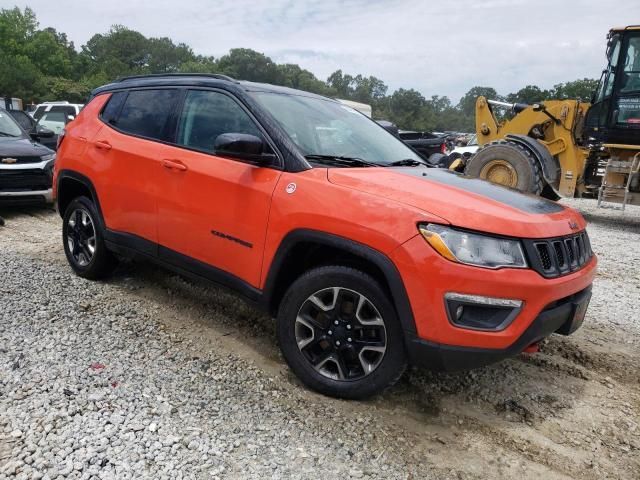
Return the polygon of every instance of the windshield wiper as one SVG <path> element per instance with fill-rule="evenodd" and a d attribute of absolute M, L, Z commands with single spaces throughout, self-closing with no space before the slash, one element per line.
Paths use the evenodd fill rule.
<path fill-rule="evenodd" d="M 332 155 L 309 154 L 304 156 L 308 160 L 317 161 L 323 163 L 329 163 L 346 166 L 363 166 L 376 167 L 385 166 L 380 164 L 372 162 L 359 158 L 355 157 L 351 157 Z"/>
<path fill-rule="evenodd" d="M 10 133 L 0 131 L 0 136 L 9 137 L 17 137 L 16 135 L 8 134 Z"/>
<path fill-rule="evenodd" d="M 409 166 L 417 166 L 422 165 L 429 166 L 426 162 L 415 159 L 411 159 L 407 158 L 409 159 L 404 159 L 392 162 L 387 165 L 392 167 Z"/>

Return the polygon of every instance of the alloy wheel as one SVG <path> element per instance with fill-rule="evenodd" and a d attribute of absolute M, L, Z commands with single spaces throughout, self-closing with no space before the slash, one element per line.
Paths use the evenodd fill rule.
<path fill-rule="evenodd" d="M 88 212 L 82 208 L 77 208 L 72 212 L 67 221 L 66 231 L 67 235 L 67 244 L 69 252 L 78 266 L 85 267 L 90 263 L 95 253 L 96 247 L 96 232 L 93 220 Z"/>
<path fill-rule="evenodd" d="M 383 318 L 379 311 L 367 297 L 356 291 L 339 287 L 321 289 L 308 297 L 298 311 L 295 324 L 295 337 L 299 350 L 312 367 L 323 376 L 336 380 L 349 381 L 359 380 L 374 372 L 381 362 L 387 349 L 387 334 Z"/>

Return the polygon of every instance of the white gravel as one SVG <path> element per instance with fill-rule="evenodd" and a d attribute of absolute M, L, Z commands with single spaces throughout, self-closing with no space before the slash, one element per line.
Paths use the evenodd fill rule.
<path fill-rule="evenodd" d="M 413 370 L 392 390 L 366 403 L 331 400 L 306 390 L 288 371 L 277 350 L 272 321 L 230 295 L 207 285 L 195 284 L 150 265 L 124 264 L 107 283 L 89 282 L 74 276 L 66 264 L 59 239 L 60 219 L 51 211 L 34 210 L 0 213 L 8 222 L 0 231 L 0 479 L 61 478 L 283 478 L 435 478 L 439 479 L 526 478 L 640 479 L 640 333 L 638 303 L 640 288 L 640 209 L 630 209 L 621 223 L 617 209 L 595 210 L 592 203 L 571 201 L 588 215 L 592 244 L 601 261 L 592 303 L 584 328 L 572 336 L 551 338 L 538 355 L 523 357 L 473 372 L 442 376 Z"/>

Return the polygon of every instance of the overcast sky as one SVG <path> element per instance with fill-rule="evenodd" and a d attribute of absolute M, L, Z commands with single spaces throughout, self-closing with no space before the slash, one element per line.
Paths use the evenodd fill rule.
<path fill-rule="evenodd" d="M 244 47 L 263 52 L 279 63 L 297 63 L 323 80 L 336 69 L 355 74 L 373 75 L 383 80 L 392 91 L 400 87 L 416 89 L 426 95 L 448 95 L 455 103 L 472 85 L 492 86 L 505 95 L 530 83 L 547 88 L 557 83 L 584 77 L 597 78 L 604 65 L 605 37 L 609 27 L 640 23 L 640 0 L 326 0 L 311 2 L 299 0 L 250 1 L 246 0 L 32 0 L 16 3 L 19 7 L 30 6 L 36 13 L 41 27 L 53 27 L 66 33 L 79 49 L 94 33 L 105 33 L 112 24 L 121 24 L 150 36 L 166 36 L 191 46 L 196 53 L 218 57 L 235 47 Z M 0 0 L 0 7 L 11 7 L 12 0 Z"/>

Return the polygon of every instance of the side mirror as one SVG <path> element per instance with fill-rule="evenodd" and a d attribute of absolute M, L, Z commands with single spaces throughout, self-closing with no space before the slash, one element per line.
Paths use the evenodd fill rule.
<path fill-rule="evenodd" d="M 30 134 L 32 138 L 36 140 L 39 138 L 51 138 L 56 135 L 54 131 L 47 128 L 41 127 L 37 127 L 35 131 Z"/>
<path fill-rule="evenodd" d="M 262 139 L 253 135 L 238 133 L 224 133 L 217 137 L 214 144 L 214 151 L 216 155 L 223 156 L 245 160 L 259 164 L 267 164 L 273 162 L 276 158 L 274 154 L 265 152 L 265 144 Z"/>

